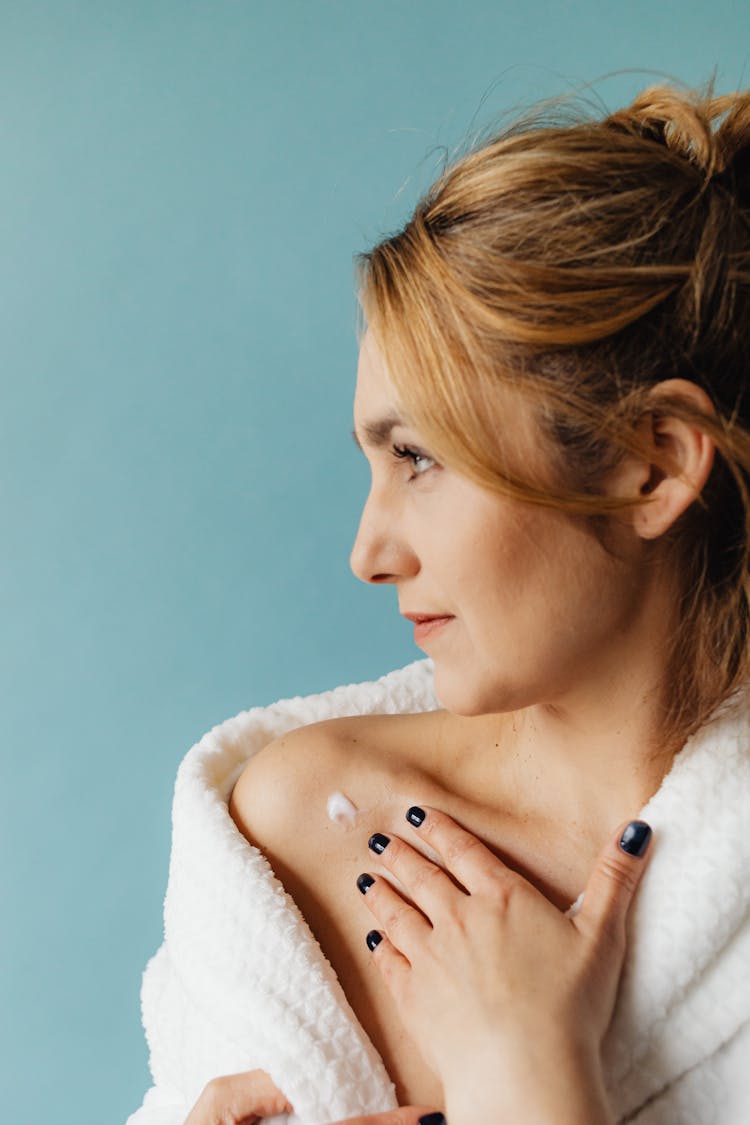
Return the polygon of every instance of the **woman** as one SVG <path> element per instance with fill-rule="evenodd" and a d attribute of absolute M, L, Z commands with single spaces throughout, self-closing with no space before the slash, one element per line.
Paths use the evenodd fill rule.
<path fill-rule="evenodd" d="M 360 295 L 365 318 L 354 408 L 356 440 L 369 460 L 373 479 L 350 563 L 363 581 L 396 585 L 400 612 L 415 621 L 415 638 L 431 658 L 436 707 L 404 668 L 401 698 L 370 707 L 358 697 L 340 718 L 331 692 L 312 726 L 289 721 L 281 737 L 234 749 L 230 816 L 293 898 L 403 1102 L 450 1110 L 453 1125 L 490 1112 L 484 1095 L 515 1114 L 541 1075 L 562 1075 L 552 1108 L 528 1095 L 528 1120 L 739 1121 L 750 1036 L 748 846 L 742 819 L 750 812 L 748 590 L 750 436 L 745 392 L 750 364 L 750 93 L 728 97 L 656 86 L 604 121 L 522 121 L 447 168 L 402 230 L 362 257 Z M 618 867 L 612 858 L 626 825 L 635 820 L 635 853 L 644 850 L 652 823 L 658 848 L 629 919 L 628 952 L 615 1001 L 623 944 L 615 938 L 637 880 L 637 853 Z M 274 1071 L 260 1052 L 246 1064 L 266 1070 L 299 1114 L 290 1055 Z M 626 879 L 625 895 L 609 894 L 611 924 L 604 924 L 607 874 Z M 326 815 L 327 801 L 338 792 L 350 819 L 337 826 Z M 362 940 L 368 907 L 382 925 Z M 570 945 L 572 930 L 589 932 L 588 946 Z M 569 907 L 586 887 L 577 927 Z M 211 1005 L 217 985 L 198 999 Z"/>

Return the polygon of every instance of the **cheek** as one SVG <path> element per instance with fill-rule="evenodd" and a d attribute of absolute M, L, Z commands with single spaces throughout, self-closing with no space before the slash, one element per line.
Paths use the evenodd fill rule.
<path fill-rule="evenodd" d="M 442 706 L 455 714 L 471 715 L 519 709 L 563 694 L 583 675 L 600 666 L 639 611 L 639 592 L 634 584 L 635 572 L 607 553 L 590 533 L 558 514 L 495 502 L 476 504 L 466 497 L 466 504 L 453 506 L 451 522 L 436 521 L 429 534 L 429 561 L 439 561 L 439 583 L 445 604 L 458 620 L 429 650 L 435 664 L 435 689 Z"/>
<path fill-rule="evenodd" d="M 457 602 L 457 613 L 464 616 L 466 642 L 480 655 L 485 670 L 502 666 L 504 676 L 528 678 L 534 674 L 557 678 L 571 662 L 578 661 L 599 651 L 602 645 L 624 627 L 635 606 L 622 566 L 588 537 L 574 529 L 549 536 L 549 526 L 531 525 L 512 535 L 507 528 L 501 536 L 486 528 L 478 538 L 473 560 L 461 559 L 460 571 L 461 600 Z"/>
<path fill-rule="evenodd" d="M 560 543 L 546 543 L 533 524 L 527 527 L 520 519 L 497 521 L 488 518 L 475 529 L 470 541 L 470 549 L 464 552 L 460 562 L 456 558 L 456 569 L 461 575 L 462 590 L 469 595 L 473 615 L 477 615 L 489 624 L 507 617 L 531 617 L 543 611 L 546 603 L 554 601 L 553 593 L 561 571 L 569 568 L 571 560 L 562 556 Z"/>

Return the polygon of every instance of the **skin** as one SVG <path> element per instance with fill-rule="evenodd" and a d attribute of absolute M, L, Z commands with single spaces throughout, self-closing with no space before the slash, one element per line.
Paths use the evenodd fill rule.
<path fill-rule="evenodd" d="M 613 1125 L 600 1058 L 601 1043 L 612 1016 L 626 942 L 625 917 L 644 867 L 643 850 L 632 856 L 619 847 L 626 825 L 607 841 L 589 879 L 582 908 L 574 918 L 567 918 L 525 879 L 502 864 L 492 852 L 438 809 L 426 809 L 416 832 L 443 860 L 439 867 L 422 856 L 413 842 L 394 837 L 380 854 L 387 872 L 406 893 L 395 891 L 390 878 L 376 879 L 366 891 L 367 905 L 386 931 L 372 955 L 397 1003 L 402 1020 L 429 1055 L 433 1070 L 441 1075 L 445 1107 L 452 1125 L 473 1125 L 477 1121 L 519 1120 L 560 1125 Z"/>
<path fill-rule="evenodd" d="M 557 816 L 599 826 L 605 833 L 627 808 L 639 808 L 658 786 L 677 747 L 660 745 L 656 733 L 667 638 L 676 614 L 674 579 L 657 566 L 658 539 L 693 500 L 707 477 L 714 457 L 710 438 L 668 417 L 652 423 L 654 444 L 669 448 L 687 479 L 660 476 L 652 464 L 628 458 L 606 484 L 612 496 L 651 495 L 650 503 L 622 521 L 615 542 L 620 559 L 613 559 L 584 528 L 552 510 L 520 504 L 490 493 L 455 471 L 433 463 L 415 428 L 404 425 L 392 431 L 393 443 L 416 448 L 425 455 L 415 468 L 395 461 L 389 450 L 364 447 L 372 470 L 372 483 L 350 560 L 354 573 L 365 582 L 396 585 L 400 611 L 456 615 L 450 625 L 421 646 L 435 661 L 435 689 L 444 708 L 457 715 L 474 716 L 485 747 L 472 753 L 472 786 L 490 794 L 498 788 L 497 735 L 500 731 L 522 782 L 543 775 L 548 809 Z M 355 428 L 399 409 L 376 343 L 368 331 L 362 341 L 354 406 Z M 507 427 L 511 455 L 544 476 L 543 446 L 529 425 Z M 661 384 L 662 393 L 679 392 L 711 411 L 710 399 L 692 383 L 674 378 Z M 538 786 L 531 799 L 538 806 Z"/>
<path fill-rule="evenodd" d="M 233 792 L 229 811 L 246 838 L 260 847 L 305 917 L 396 1084 L 399 1100 L 450 1109 L 451 1123 L 475 1121 L 477 1089 L 518 1119 L 562 1122 L 561 1104 L 579 1124 L 607 1121 L 598 1051 L 612 1009 L 606 1005 L 591 1019 L 591 996 L 604 994 L 612 1003 L 624 949 L 611 935 L 623 922 L 638 877 L 621 869 L 612 830 L 633 818 L 659 786 L 678 747 L 660 744 L 656 719 L 664 690 L 665 644 L 676 612 L 677 584 L 661 564 L 661 539 L 703 488 L 713 462 L 713 444 L 701 431 L 659 409 L 659 395 L 681 395 L 705 411 L 712 408 L 706 394 L 688 380 L 670 379 L 653 391 L 654 409 L 640 424 L 654 457 L 626 457 L 603 485 L 612 496 L 649 496 L 649 503 L 620 516 L 612 528 L 613 558 L 578 521 L 488 493 L 453 469 L 432 461 L 418 431 L 404 419 L 391 434 L 392 443 L 419 451 L 408 459 L 368 440 L 369 426 L 399 407 L 375 342 L 367 332 L 361 346 L 354 409 L 355 428 L 373 476 L 351 557 L 352 571 L 366 583 L 395 585 L 401 612 L 453 615 L 453 621 L 422 644 L 435 664 L 435 687 L 443 710 L 423 715 L 366 716 L 330 721 L 293 731 L 252 758 Z M 507 914 L 480 893 L 426 912 L 435 933 L 456 916 L 446 961 L 413 944 L 408 957 L 417 987 L 390 972 L 400 948 L 386 910 L 384 941 L 372 955 L 362 941 L 384 899 L 378 888 L 400 846 L 415 848 L 424 863 L 441 858 L 425 838 L 404 827 L 404 810 L 412 804 L 448 813 L 456 829 L 482 841 L 498 872 L 512 875 L 525 889 L 509 929 Z M 509 452 L 542 476 L 550 471 L 532 418 L 514 416 L 508 430 Z M 561 958 L 561 932 L 571 935 L 562 911 L 587 887 L 586 935 Z M 325 803 L 331 791 L 342 790 L 363 812 L 346 832 L 325 817 Z M 528 936 L 535 935 L 534 959 L 554 969 L 545 989 L 529 988 Z M 465 975 L 460 1001 L 450 999 L 450 981 L 484 957 L 479 989 Z M 511 979 L 525 982 L 494 1034 L 488 1011 L 500 1011 Z M 540 1067 L 560 1081 L 543 1083 L 552 1105 L 528 1103 Z M 376 830 L 401 843 L 379 858 L 367 852 L 367 840 Z M 353 886 L 363 870 L 377 880 L 363 900 Z M 405 908 L 419 889 L 400 882 Z M 435 1016 L 450 1010 L 449 1030 Z M 499 963 L 511 977 L 492 976 Z M 511 1060 L 501 1075 L 496 1059 Z"/>

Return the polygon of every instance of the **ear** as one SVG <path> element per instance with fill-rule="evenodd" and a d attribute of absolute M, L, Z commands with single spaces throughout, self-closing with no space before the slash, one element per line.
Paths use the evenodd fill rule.
<path fill-rule="evenodd" d="M 652 404 L 637 427 L 639 435 L 650 449 L 653 455 L 643 459 L 629 454 L 615 472 L 614 491 L 616 495 L 648 497 L 648 502 L 629 510 L 629 524 L 641 539 L 656 539 L 667 531 L 698 496 L 706 484 L 714 462 L 715 444 L 696 423 L 670 415 L 670 399 L 679 398 L 705 415 L 717 416 L 709 396 L 696 384 L 679 377 L 658 382 L 649 394 Z"/>

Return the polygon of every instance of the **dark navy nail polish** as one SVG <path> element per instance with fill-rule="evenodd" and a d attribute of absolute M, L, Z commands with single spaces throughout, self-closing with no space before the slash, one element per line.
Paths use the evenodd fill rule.
<path fill-rule="evenodd" d="M 652 833 L 650 826 L 642 821 L 636 820 L 627 825 L 619 842 L 620 848 L 628 854 L 638 857 L 642 857 L 647 849 Z"/>
<path fill-rule="evenodd" d="M 380 833 L 375 833 L 370 838 L 368 842 L 368 847 L 377 854 L 382 854 L 385 849 L 388 845 L 390 841 L 390 838 Z"/>
<path fill-rule="evenodd" d="M 417 806 L 411 806 L 406 813 L 406 818 L 413 826 L 418 827 L 422 824 L 425 818 L 426 814 L 424 810 Z"/>
<path fill-rule="evenodd" d="M 447 1125 L 446 1120 L 443 1114 L 439 1112 L 435 1112 L 424 1115 L 418 1119 L 418 1125 Z"/>
<path fill-rule="evenodd" d="M 382 940 L 382 935 L 376 930 L 371 930 L 366 937 L 366 942 L 370 951 L 373 951 Z"/>
<path fill-rule="evenodd" d="M 362 873 L 357 879 L 357 886 L 361 893 L 364 895 L 374 882 L 374 878 L 370 875 L 366 873 Z"/>

